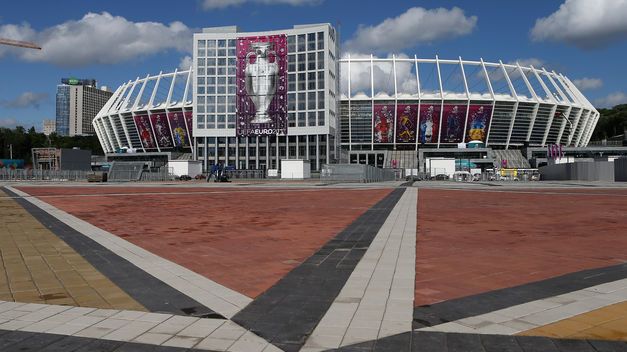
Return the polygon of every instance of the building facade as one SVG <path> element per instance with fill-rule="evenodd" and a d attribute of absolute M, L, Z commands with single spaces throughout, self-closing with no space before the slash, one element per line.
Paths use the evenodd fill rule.
<path fill-rule="evenodd" d="M 69 136 L 70 112 L 70 86 L 65 84 L 57 85 L 56 98 L 56 133 L 61 136 Z"/>
<path fill-rule="evenodd" d="M 406 56 L 378 58 L 372 56 L 348 57 L 341 59 L 341 145 L 351 155 L 350 160 L 374 159 L 384 150 L 399 150 L 416 151 L 420 148 L 456 148 L 465 143 L 480 142 L 483 146 L 495 149 L 520 149 L 526 146 L 541 147 L 552 144 L 579 147 L 587 146 L 600 114 L 567 77 L 552 71 L 519 65 L 457 59 L 453 60 L 411 58 Z"/>
<path fill-rule="evenodd" d="M 112 96 L 93 120 L 93 126 L 103 149 L 107 153 L 112 153 L 124 149 L 134 150 L 145 153 L 157 153 L 176 150 L 183 152 L 191 153 L 194 140 L 191 136 L 193 132 L 192 115 L 192 70 L 176 71 L 169 73 L 164 73 L 128 81 L 116 89 Z"/>
<path fill-rule="evenodd" d="M 298 25 L 286 30 L 241 33 L 237 27 L 206 28 L 193 37 L 193 64 L 190 70 L 156 75 L 130 81 L 119 87 L 92 123 L 104 149 L 108 154 L 126 148 L 152 153 L 176 151 L 190 153 L 208 169 L 217 162 L 240 169 L 279 169 L 281 159 L 302 159 L 310 161 L 312 170 L 320 170 L 323 164 L 339 162 L 365 163 L 382 167 L 416 168 L 418 151 L 456 149 L 466 153 L 466 144 L 490 149 L 519 149 L 557 145 L 568 147 L 587 147 L 600 114 L 566 76 L 543 68 L 479 60 L 420 58 L 402 55 L 380 58 L 370 55 L 340 57 L 339 38 L 330 24 Z"/>
<path fill-rule="evenodd" d="M 54 120 L 48 119 L 44 119 L 42 123 L 43 125 L 43 131 L 44 135 L 48 136 L 52 133 L 56 132 L 56 121 Z"/>
<path fill-rule="evenodd" d="M 62 84 L 57 86 L 56 105 L 57 114 L 56 118 L 57 134 L 64 136 L 87 135 L 93 135 L 95 132 L 92 122 L 95 117 L 113 94 L 107 90 L 97 89 L 95 80 L 62 79 Z"/>
<path fill-rule="evenodd" d="M 240 32 L 237 27 L 205 28 L 203 32 L 194 34 L 194 75 L 193 90 L 194 110 L 193 114 L 196 157 L 204 162 L 205 168 L 218 162 L 244 169 L 276 169 L 280 167 L 278 160 L 285 158 L 310 160 L 312 170 L 319 170 L 322 164 L 334 162 L 338 156 L 339 121 L 337 108 L 339 104 L 338 85 L 339 66 L 338 55 L 338 39 L 334 28 L 328 24 L 295 26 L 291 29 L 266 32 Z M 237 65 L 238 61 L 236 45 L 241 38 L 255 38 L 269 36 L 286 36 L 287 44 L 287 133 L 283 135 L 264 135 L 242 136 L 236 134 Z"/>

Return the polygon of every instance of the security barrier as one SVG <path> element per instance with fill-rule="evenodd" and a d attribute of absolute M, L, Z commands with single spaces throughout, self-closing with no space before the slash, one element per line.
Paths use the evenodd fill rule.
<path fill-rule="evenodd" d="M 383 169 L 374 167 L 369 165 L 357 164 L 324 164 L 320 173 L 320 180 L 325 181 L 360 182 L 363 183 L 393 181 L 397 179 L 396 173 L 391 169 Z"/>

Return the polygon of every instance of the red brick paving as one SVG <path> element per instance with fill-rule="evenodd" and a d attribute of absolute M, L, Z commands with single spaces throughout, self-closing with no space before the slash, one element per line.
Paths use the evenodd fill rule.
<path fill-rule="evenodd" d="M 124 193 L 128 196 L 105 195 L 90 197 L 45 197 L 44 201 L 123 238 L 154 253 L 177 263 L 250 297 L 255 297 L 270 287 L 284 275 L 304 260 L 369 208 L 388 194 L 391 189 L 351 190 L 296 190 L 255 188 L 247 191 L 239 187 L 235 193 L 223 188 L 147 188 L 109 187 L 20 187 L 23 191 L 36 196 L 50 195 Z M 181 194 L 140 195 L 146 192 L 185 192 Z"/>
<path fill-rule="evenodd" d="M 624 191 L 589 189 L 591 190 L 572 190 L 586 195 L 556 194 L 567 190 L 542 190 L 537 193 L 434 190 L 420 190 L 418 205 L 415 305 L 418 306 L 554 277 L 572 272 L 627 262 L 627 198 Z M 541 194 L 547 191 L 554 194 Z"/>

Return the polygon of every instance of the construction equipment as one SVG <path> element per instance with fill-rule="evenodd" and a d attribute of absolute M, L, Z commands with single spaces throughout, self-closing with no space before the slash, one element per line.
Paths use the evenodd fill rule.
<path fill-rule="evenodd" d="M 23 41 L 14 40 L 2 38 L 0 38 L 0 45 L 6 45 L 19 47 L 26 48 L 41 50 L 41 47 L 34 43 Z"/>

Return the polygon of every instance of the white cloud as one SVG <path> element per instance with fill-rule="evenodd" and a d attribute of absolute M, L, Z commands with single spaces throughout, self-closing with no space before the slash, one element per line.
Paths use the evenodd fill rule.
<path fill-rule="evenodd" d="M 312 5 L 316 5 L 320 4 L 324 0 L 205 0 L 202 2 L 202 6 L 205 10 L 214 9 L 221 9 L 234 6 L 238 6 L 243 4 L 252 2 L 253 3 L 268 5 L 289 5 L 293 6 Z"/>
<path fill-rule="evenodd" d="M 600 98 L 594 100 L 594 106 L 601 108 L 611 108 L 617 105 L 623 104 L 627 104 L 627 94 L 623 92 L 616 92 L 604 97 Z"/>
<path fill-rule="evenodd" d="M 532 66 L 537 69 L 541 69 L 541 68 L 546 66 L 546 62 L 544 60 L 536 58 L 520 58 L 513 61 L 508 62 L 508 64 L 516 64 L 516 63 L 520 64 L 520 66 L 524 67 L 528 67 Z"/>
<path fill-rule="evenodd" d="M 397 52 L 403 49 L 412 47 L 421 43 L 428 43 L 462 36 L 471 33 L 476 26 L 477 16 L 466 16 L 461 8 L 454 7 L 450 10 L 445 8 L 429 9 L 418 7 L 413 7 L 397 17 L 386 19 L 379 24 L 372 26 L 360 26 L 352 39 L 348 40 L 345 46 L 347 50 L 359 52 Z"/>
<path fill-rule="evenodd" d="M 26 60 L 31 61 L 46 62 L 65 67 L 77 67 L 92 64 L 114 64 L 169 50 L 175 50 L 183 52 L 190 52 L 192 43 L 192 30 L 181 22 L 173 22 L 168 25 L 156 22 L 132 22 L 120 16 L 115 16 L 103 11 L 103 13 L 89 13 L 79 20 L 71 20 L 45 29 L 40 32 L 36 32 L 27 24 L 15 25 L 11 24 L 0 26 L 0 36 L 12 39 L 32 41 L 40 45 L 43 50 L 15 49 L 1 49 L 0 56 L 9 52 Z"/>
<path fill-rule="evenodd" d="M 0 127 L 11 128 L 15 127 L 17 124 L 17 120 L 13 118 L 0 118 Z"/>
<path fill-rule="evenodd" d="M 531 31 L 531 36 L 534 41 L 547 41 L 562 42 L 582 48 L 587 49 L 602 47 L 616 41 L 623 40 L 627 37 L 627 0 L 566 0 L 557 11 L 546 17 L 538 19 Z"/>
<path fill-rule="evenodd" d="M 0 104 L 1 106 L 9 108 L 27 108 L 32 107 L 39 108 L 42 102 L 48 99 L 48 93 L 43 93 L 25 92 L 19 96 L 14 99 L 10 100 L 1 101 Z"/>
<path fill-rule="evenodd" d="M 191 68 L 192 64 L 192 60 L 193 60 L 191 56 L 187 55 L 182 58 L 179 64 L 179 70 L 188 70 Z"/>
<path fill-rule="evenodd" d="M 591 78 L 583 77 L 585 78 L 577 79 L 573 80 L 574 85 L 580 90 L 584 91 L 585 90 L 593 90 L 602 87 L 603 83 L 602 79 L 596 78 Z"/>

